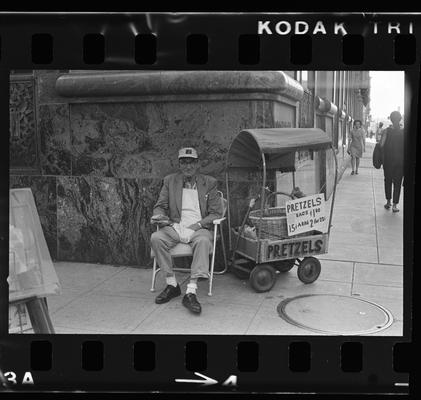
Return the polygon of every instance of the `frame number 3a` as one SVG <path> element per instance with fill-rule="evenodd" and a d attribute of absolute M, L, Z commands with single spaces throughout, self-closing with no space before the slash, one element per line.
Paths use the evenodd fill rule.
<path fill-rule="evenodd" d="M 23 375 L 22 381 L 18 380 L 16 373 L 12 371 L 9 371 L 4 373 L 4 377 L 6 378 L 7 382 L 14 384 L 34 384 L 33 378 L 31 372 L 25 372 L 24 377 Z"/>

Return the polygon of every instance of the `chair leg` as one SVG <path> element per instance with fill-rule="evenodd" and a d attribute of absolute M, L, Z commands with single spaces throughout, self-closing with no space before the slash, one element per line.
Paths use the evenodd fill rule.
<path fill-rule="evenodd" d="M 160 268 L 157 268 L 157 264 L 156 257 L 154 257 L 153 266 L 152 277 L 152 281 L 151 292 L 154 292 L 155 290 L 155 286 L 156 274 L 159 272 Z"/>
<path fill-rule="evenodd" d="M 213 248 L 211 264 L 210 270 L 209 289 L 208 295 L 211 296 L 212 296 L 212 287 L 213 281 L 214 267 L 215 259 L 216 245 L 216 241 L 217 229 L 214 229 L 214 233 Z"/>
<path fill-rule="evenodd" d="M 224 268 L 223 270 L 214 272 L 214 274 L 219 275 L 225 274 L 228 268 L 228 264 L 227 261 L 225 244 L 223 232 L 222 227 L 223 226 L 219 225 L 220 233 L 220 238 L 221 242 L 222 250 L 224 261 Z"/>
<path fill-rule="evenodd" d="M 224 265 L 225 267 L 221 272 L 220 270 L 220 274 L 224 274 L 227 271 L 228 267 L 227 261 L 225 244 L 223 232 L 222 225 L 219 225 L 220 231 L 220 236 L 222 249 L 224 261 Z"/>

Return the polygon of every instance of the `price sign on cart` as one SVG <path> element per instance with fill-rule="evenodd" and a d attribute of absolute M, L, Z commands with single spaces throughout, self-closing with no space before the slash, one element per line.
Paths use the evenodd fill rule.
<path fill-rule="evenodd" d="M 314 230 L 318 230 L 323 231 L 326 223 L 325 205 L 324 194 L 318 194 L 291 200 L 286 202 L 287 227 L 289 236 L 311 231 Z"/>

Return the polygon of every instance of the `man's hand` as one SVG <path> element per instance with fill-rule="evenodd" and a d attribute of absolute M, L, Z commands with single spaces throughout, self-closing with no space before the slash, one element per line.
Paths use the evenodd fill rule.
<path fill-rule="evenodd" d="M 196 231 L 202 228 L 201 227 L 198 223 L 194 223 L 196 224 L 193 224 L 187 227 L 187 229 L 192 229 L 190 230 Z"/>

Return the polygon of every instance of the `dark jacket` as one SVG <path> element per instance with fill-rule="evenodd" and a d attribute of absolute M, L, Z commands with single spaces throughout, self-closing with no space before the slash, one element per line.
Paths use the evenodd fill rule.
<path fill-rule="evenodd" d="M 168 216 L 172 222 L 179 223 L 181 218 L 182 202 L 182 191 L 184 182 L 182 173 L 176 173 L 166 176 L 163 181 L 163 185 L 158 200 L 153 209 L 153 215 L 162 214 Z M 216 179 L 210 176 L 201 174 L 196 174 L 196 180 L 199 202 L 202 218 L 200 222 L 203 227 L 210 229 L 213 225 L 213 220 L 217 219 L 222 217 L 222 204 L 221 199 L 217 191 L 217 183 Z"/>
<path fill-rule="evenodd" d="M 384 130 L 380 141 L 380 145 L 382 149 L 383 157 L 383 168 L 385 169 L 402 170 L 403 173 L 404 153 L 404 141 L 403 130 L 400 128 L 395 128 L 392 126 Z"/>

